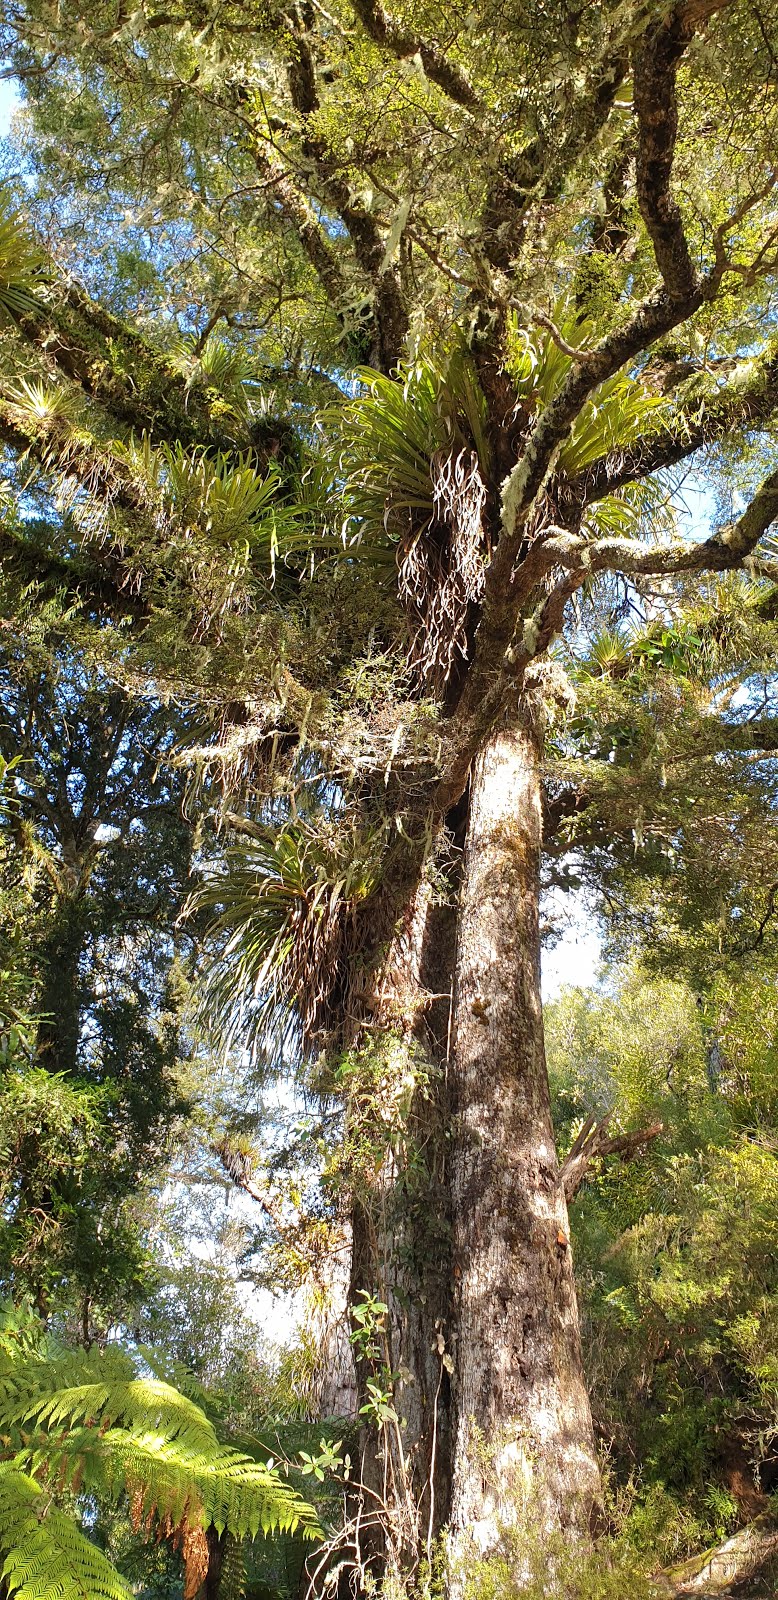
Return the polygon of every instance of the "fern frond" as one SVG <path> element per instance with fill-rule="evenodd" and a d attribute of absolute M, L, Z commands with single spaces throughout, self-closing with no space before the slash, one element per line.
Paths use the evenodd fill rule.
<path fill-rule="evenodd" d="M 111 1485 L 115 1495 L 125 1487 L 141 1496 L 145 1514 L 177 1523 L 186 1520 L 214 1526 L 220 1534 L 226 1529 L 239 1538 L 279 1532 L 298 1532 L 304 1537 L 316 1538 L 320 1532 L 315 1509 L 302 1502 L 296 1490 L 265 1464 L 224 1445 L 207 1452 L 196 1452 L 157 1433 L 128 1433 L 112 1429 L 103 1438 L 112 1476 Z"/>
<path fill-rule="evenodd" d="M 185 1565 L 185 1594 L 194 1594 L 201 1581 L 206 1529 L 227 1530 L 239 1540 L 274 1533 L 320 1537 L 316 1513 L 272 1465 L 222 1443 L 203 1409 L 161 1377 L 137 1371 L 137 1358 L 126 1349 L 66 1351 L 57 1346 L 28 1307 L 0 1307 L 0 1428 L 7 1457 L 0 1467 L 0 1589 L 23 1600 L 130 1600 L 130 1590 L 105 1557 L 54 1502 L 63 1490 L 114 1502 L 128 1496 L 135 1530 L 156 1528 L 181 1549 Z"/>
<path fill-rule="evenodd" d="M 39 1484 L 12 1464 L 1 1464 L 0 1469 L 0 1550 L 4 1559 L 0 1574 L 9 1594 L 20 1600 L 100 1600 L 131 1600 L 131 1590 L 100 1550 L 85 1537 L 69 1517 L 52 1504 Z"/>
<path fill-rule="evenodd" d="M 13 1372 L 0 1375 L 0 1427 L 12 1428 L 31 1423 L 48 1432 L 99 1421 L 102 1429 L 121 1423 L 128 1428 L 156 1429 L 170 1440 L 177 1439 L 190 1450 L 206 1452 L 218 1445 L 214 1428 L 196 1403 L 162 1380 L 151 1377 L 137 1377 L 129 1354 L 114 1345 L 103 1351 L 93 1350 L 66 1353 L 47 1361 L 39 1359 L 17 1365 Z"/>

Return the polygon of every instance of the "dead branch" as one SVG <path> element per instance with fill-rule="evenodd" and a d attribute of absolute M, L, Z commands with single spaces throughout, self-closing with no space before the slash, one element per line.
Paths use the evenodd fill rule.
<path fill-rule="evenodd" d="M 599 1123 L 593 1115 L 587 1118 L 560 1169 L 560 1176 L 568 1205 L 572 1201 L 585 1179 L 591 1163 L 611 1155 L 618 1155 L 622 1161 L 630 1160 L 663 1131 L 663 1123 L 658 1121 L 632 1132 L 610 1137 L 608 1130 L 613 1116 L 611 1111 Z"/>

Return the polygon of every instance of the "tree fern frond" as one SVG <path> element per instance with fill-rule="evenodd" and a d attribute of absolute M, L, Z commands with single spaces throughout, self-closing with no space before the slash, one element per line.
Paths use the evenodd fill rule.
<path fill-rule="evenodd" d="M 0 1464 L 0 1588 L 22 1600 L 130 1600 L 130 1589 L 100 1551 L 54 1502 L 63 1489 L 115 1502 L 128 1495 L 135 1529 L 155 1527 L 183 1551 L 186 1574 L 185 1593 L 194 1593 L 200 1582 L 206 1529 L 228 1530 L 238 1539 L 277 1532 L 319 1537 L 316 1513 L 274 1466 L 221 1443 L 212 1424 L 200 1406 L 161 1377 L 137 1372 L 137 1359 L 126 1349 L 66 1351 L 56 1345 L 29 1307 L 0 1307 L 0 1425 L 6 1457 Z"/>
<path fill-rule="evenodd" d="M 47 1362 L 36 1360 L 20 1365 L 12 1378 L 5 1377 L 5 1393 L 0 1400 L 0 1425 L 7 1428 L 32 1423 L 49 1432 L 99 1420 L 102 1429 L 115 1425 L 158 1429 L 167 1439 L 179 1439 L 191 1450 L 206 1451 L 218 1445 L 214 1428 L 197 1404 L 161 1379 L 136 1376 L 129 1355 L 114 1346 L 105 1351 L 73 1352 Z"/>
<path fill-rule="evenodd" d="M 130 1588 L 98 1548 L 83 1535 L 71 1518 L 54 1506 L 38 1483 L 11 1464 L 0 1464 L 0 1550 L 4 1559 L 0 1574 L 9 1594 L 20 1600 L 95 1600 L 131 1600 Z"/>
<path fill-rule="evenodd" d="M 31 1471 L 59 1490 L 69 1487 L 115 1503 L 127 1492 L 137 1509 L 139 1523 L 155 1521 L 169 1526 L 213 1524 L 221 1533 L 226 1527 L 239 1538 L 282 1531 L 313 1538 L 319 1533 L 315 1509 L 303 1502 L 295 1488 L 263 1460 L 218 1442 L 206 1450 L 194 1448 L 178 1439 L 170 1440 L 161 1430 L 77 1428 L 57 1438 L 33 1436 L 19 1454 Z"/>
<path fill-rule="evenodd" d="M 111 1429 L 104 1440 L 113 1475 L 114 1492 L 125 1486 L 140 1492 L 145 1512 L 177 1523 L 185 1518 L 215 1527 L 220 1534 L 226 1528 L 238 1537 L 297 1531 L 305 1537 L 317 1538 L 319 1531 L 315 1510 L 303 1502 L 294 1488 L 264 1463 L 223 1445 L 210 1452 L 197 1452 L 158 1433 L 129 1433 Z"/>

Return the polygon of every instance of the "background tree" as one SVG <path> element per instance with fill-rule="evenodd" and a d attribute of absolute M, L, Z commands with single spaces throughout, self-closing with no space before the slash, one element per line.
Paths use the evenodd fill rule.
<path fill-rule="evenodd" d="M 73 636 L 75 619 L 53 603 L 36 606 L 6 583 L 10 607 L 0 643 L 0 675 L 3 705 L 0 746 L 6 757 L 6 809 L 2 827 L 2 893 L 7 912 L 2 933 L 3 1003 L 11 1022 L 16 1007 L 36 1020 L 27 1030 L 26 1051 L 8 1060 L 3 1078 L 3 1273 L 7 1288 L 31 1290 L 41 1310 L 70 1301 L 88 1344 L 93 1328 L 105 1329 L 153 1271 L 143 1238 L 150 1185 L 161 1176 L 176 1126 L 186 1114 L 183 1018 L 186 984 L 180 962 L 192 944 L 175 930 L 186 888 L 192 833 L 181 812 L 180 780 L 159 768 L 174 739 L 171 715 L 156 704 L 133 701 L 103 678 Z"/>

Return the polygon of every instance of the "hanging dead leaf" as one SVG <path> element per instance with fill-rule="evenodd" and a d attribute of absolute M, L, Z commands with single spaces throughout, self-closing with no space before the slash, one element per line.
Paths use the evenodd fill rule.
<path fill-rule="evenodd" d="M 206 1533 L 202 1526 L 185 1524 L 182 1529 L 180 1548 L 184 1563 L 184 1577 L 183 1600 L 194 1600 L 208 1573 L 209 1559 L 209 1551 Z"/>

